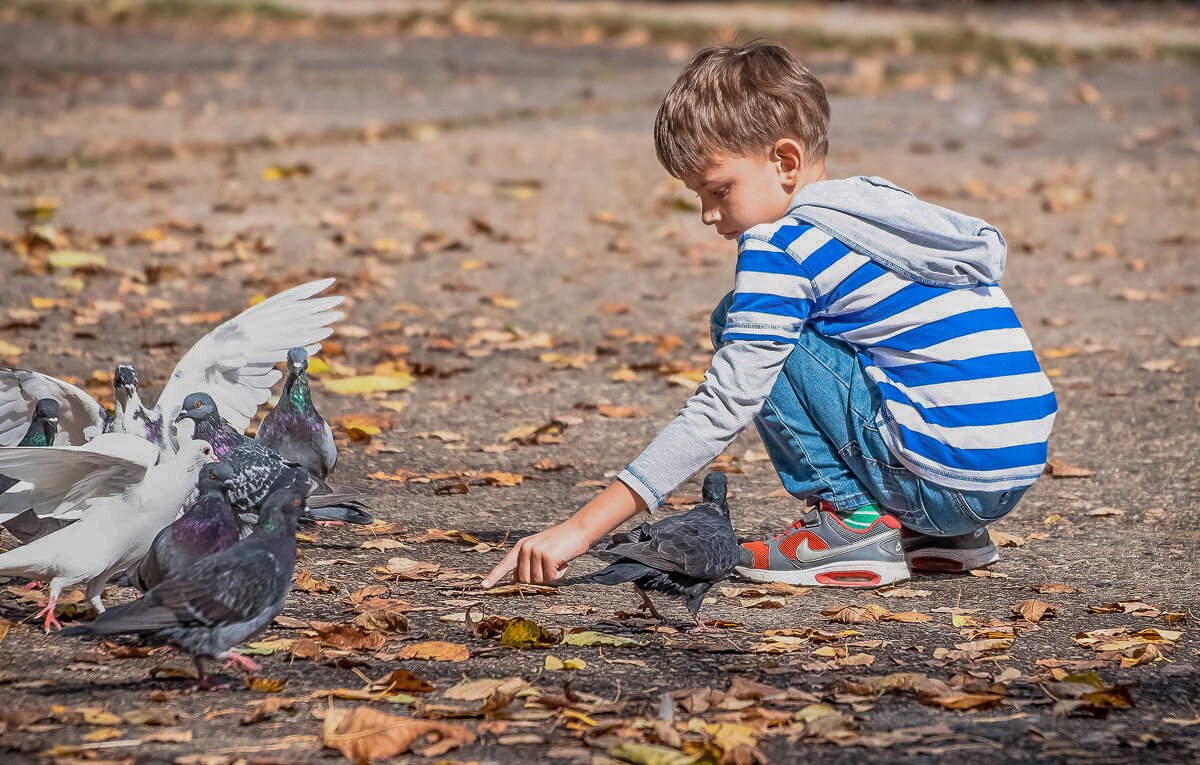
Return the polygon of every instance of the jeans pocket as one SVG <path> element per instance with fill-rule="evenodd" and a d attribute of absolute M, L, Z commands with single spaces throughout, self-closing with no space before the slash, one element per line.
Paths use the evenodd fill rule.
<path fill-rule="evenodd" d="M 981 525 L 987 525 L 993 523 L 1009 513 L 1015 506 L 1027 489 L 1021 488 L 997 492 L 976 492 L 950 491 L 951 496 L 955 504 L 964 515 L 975 520 Z"/>
<path fill-rule="evenodd" d="M 852 441 L 838 452 L 868 488 L 874 499 L 890 514 L 897 518 L 903 526 L 923 533 L 942 534 L 941 529 L 933 523 L 924 504 L 919 479 L 904 467 L 893 465 L 865 454 L 860 444 Z"/>

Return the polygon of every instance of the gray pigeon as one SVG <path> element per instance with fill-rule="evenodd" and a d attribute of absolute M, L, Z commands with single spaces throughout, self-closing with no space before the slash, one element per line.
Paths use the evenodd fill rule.
<path fill-rule="evenodd" d="M 710 472 L 705 478 L 702 491 L 703 501 L 684 514 L 666 518 L 653 524 L 644 523 L 628 534 L 616 534 L 603 552 L 617 556 L 616 561 L 584 579 L 609 586 L 632 581 L 642 598 L 641 610 L 648 610 L 653 617 L 661 619 L 645 591 L 660 592 L 674 598 L 683 600 L 695 623 L 694 632 L 710 630 L 699 619 L 698 612 L 709 589 L 732 572 L 739 559 L 739 543 L 731 525 L 727 500 L 727 480 L 722 472 Z"/>
<path fill-rule="evenodd" d="M 254 533 L 184 569 L 152 589 L 139 599 L 109 610 L 90 623 L 64 630 L 63 635 L 91 635 L 138 634 L 153 642 L 166 642 L 194 657 L 200 688 L 211 688 L 201 660 L 206 658 L 227 659 L 226 668 L 235 662 L 252 671 L 260 667 L 250 659 L 229 649 L 261 633 L 282 610 L 290 585 L 297 553 L 295 536 L 298 516 L 303 512 L 307 477 L 297 474 L 292 483 L 273 492 L 265 499 Z"/>
<path fill-rule="evenodd" d="M 209 555 L 229 547 L 239 539 L 239 531 L 234 521 L 227 493 L 235 475 L 229 465 L 219 462 L 207 466 L 201 470 L 198 485 L 200 495 L 181 517 L 158 533 L 146 555 L 112 580 L 110 584 L 133 587 L 145 592 Z"/>
<path fill-rule="evenodd" d="M 58 431 L 60 407 L 55 399 L 43 398 L 36 402 L 32 419 L 26 432 L 17 446 L 27 446 L 36 447 L 53 445 Z M 3 523 L 4 528 L 23 544 L 64 527 L 69 521 L 37 517 L 32 510 L 27 510 Z M 0 495 L 18 484 L 20 480 L 0 474 Z M 18 500 L 14 494 L 6 503 Z"/>
<path fill-rule="evenodd" d="M 337 452 L 330 426 L 317 411 L 312 401 L 308 377 L 308 355 L 304 348 L 297 347 L 289 350 L 287 356 L 287 376 L 279 401 L 262 421 L 255 436 L 255 440 L 271 449 L 284 458 L 299 465 L 318 478 L 325 479 L 334 468 L 337 458 Z"/>
<path fill-rule="evenodd" d="M 229 499 L 243 533 L 255 522 L 256 507 L 287 469 L 298 467 L 264 445 L 240 433 L 221 417 L 211 396 L 204 393 L 193 393 L 186 397 L 177 421 L 192 419 L 195 423 L 194 437 L 209 440 L 219 460 L 227 463 L 234 470 L 234 479 L 229 490 Z M 361 501 L 338 494 L 322 480 L 305 472 L 309 482 L 308 501 L 309 520 L 346 522 L 365 525 L 372 523 L 374 519 Z"/>

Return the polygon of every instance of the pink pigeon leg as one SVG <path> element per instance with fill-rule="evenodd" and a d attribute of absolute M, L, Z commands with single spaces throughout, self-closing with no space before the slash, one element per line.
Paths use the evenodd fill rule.
<path fill-rule="evenodd" d="M 241 666 L 248 671 L 256 671 L 262 668 L 261 666 L 249 658 L 243 655 L 232 652 L 226 655 L 227 661 L 222 669 L 227 669 L 231 666 L 236 664 Z"/>
<path fill-rule="evenodd" d="M 42 581 L 29 581 L 22 589 L 26 590 L 41 589 L 46 583 Z"/>
<path fill-rule="evenodd" d="M 45 616 L 45 622 L 44 626 L 46 634 L 52 631 L 52 627 L 55 630 L 61 630 L 62 626 L 55 617 L 55 611 L 58 597 L 57 594 L 51 594 L 48 604 L 40 611 L 35 616 L 35 618 Z"/>
<path fill-rule="evenodd" d="M 344 525 L 344 522 L 335 520 L 318 520 L 314 522 L 317 526 L 326 527 L 332 527 Z"/>
<path fill-rule="evenodd" d="M 693 634 L 721 632 L 721 630 L 707 625 L 702 622 L 697 614 L 693 614 L 693 619 L 695 626 L 688 631 Z"/>

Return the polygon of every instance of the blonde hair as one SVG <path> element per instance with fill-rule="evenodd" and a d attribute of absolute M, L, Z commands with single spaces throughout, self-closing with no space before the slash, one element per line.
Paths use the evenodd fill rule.
<path fill-rule="evenodd" d="M 719 45 L 702 50 L 687 65 L 662 101 L 655 122 L 654 134 L 657 158 L 671 175 L 682 179 L 706 171 L 718 153 L 750 157 L 766 151 L 782 138 L 798 139 L 805 151 L 805 163 L 823 159 L 827 153 L 830 110 L 824 86 L 780 44 L 756 41 L 741 45 Z"/>

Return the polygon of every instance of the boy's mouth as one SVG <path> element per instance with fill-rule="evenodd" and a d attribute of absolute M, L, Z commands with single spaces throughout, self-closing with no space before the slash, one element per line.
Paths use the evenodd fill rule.
<path fill-rule="evenodd" d="M 733 240 L 739 238 L 742 232 L 738 232 L 734 232 L 724 233 L 722 235 L 725 239 L 729 240 Z"/>

